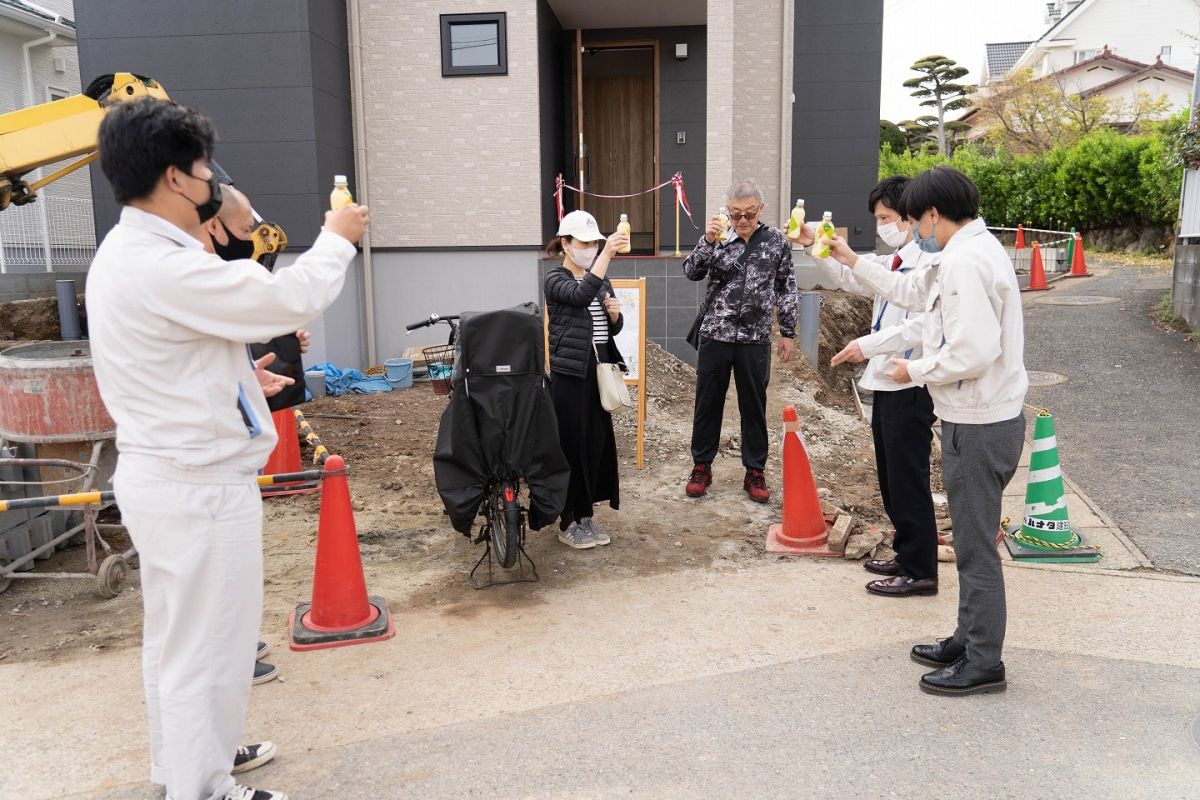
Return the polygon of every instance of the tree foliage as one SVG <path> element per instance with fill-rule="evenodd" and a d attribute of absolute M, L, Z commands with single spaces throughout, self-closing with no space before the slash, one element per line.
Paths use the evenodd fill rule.
<path fill-rule="evenodd" d="M 903 82 L 904 87 L 914 89 L 910 96 L 922 99 L 921 106 L 935 109 L 933 132 L 939 153 L 945 154 L 949 153 L 948 146 L 946 112 L 963 109 L 971 105 L 970 95 L 976 88 L 972 85 L 957 82 L 968 73 L 968 69 L 957 65 L 955 60 L 939 55 L 931 55 L 918 60 L 909 68 L 920 74 Z"/>

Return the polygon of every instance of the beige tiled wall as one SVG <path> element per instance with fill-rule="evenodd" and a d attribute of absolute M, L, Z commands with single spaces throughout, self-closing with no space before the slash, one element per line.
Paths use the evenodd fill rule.
<path fill-rule="evenodd" d="M 368 0 L 362 4 L 364 92 L 372 216 L 373 245 L 382 247 L 493 246 L 537 245 L 540 239 L 539 124 L 536 4 L 527 0 Z M 439 14 L 497 12 L 507 12 L 507 76 L 442 77 Z"/>

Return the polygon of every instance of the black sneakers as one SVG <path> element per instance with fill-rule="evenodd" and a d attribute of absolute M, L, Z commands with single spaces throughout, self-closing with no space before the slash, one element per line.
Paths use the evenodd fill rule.
<path fill-rule="evenodd" d="M 252 686 L 268 682 L 278 677 L 278 669 L 274 665 L 256 660 L 252 682 Z"/>
<path fill-rule="evenodd" d="M 287 796 L 283 793 L 265 790 L 258 790 L 248 787 L 240 785 L 236 785 L 225 794 L 223 800 L 288 800 Z"/>
<path fill-rule="evenodd" d="M 232 774 L 242 773 L 259 767 L 274 759 L 277 753 L 276 745 L 268 740 L 263 742 L 244 746 L 238 748 L 235 757 Z"/>

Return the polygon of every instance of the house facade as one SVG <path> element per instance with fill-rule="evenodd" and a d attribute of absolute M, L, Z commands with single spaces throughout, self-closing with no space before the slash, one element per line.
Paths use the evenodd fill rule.
<path fill-rule="evenodd" d="M 872 247 L 875 227 L 862 201 L 877 174 L 882 0 L 744 2 L 589 0 L 265 0 L 269 12 L 246 17 L 239 4 L 220 2 L 230 13 L 196 11 L 184 0 L 144 3 L 113 0 L 79 15 L 80 54 L 84 75 L 120 70 L 152 75 L 176 98 L 213 117 L 221 138 L 216 158 L 251 197 L 260 214 L 285 226 L 293 255 L 312 242 L 335 173 L 347 174 L 359 200 L 372 206 L 371 235 L 337 305 L 314 326 L 314 356 L 348 366 L 376 363 L 445 333 L 406 334 L 405 325 L 434 313 L 493 309 L 540 298 L 544 245 L 556 230 L 558 178 L 564 182 L 563 207 L 590 210 L 607 233 L 625 212 L 633 225 L 634 253 L 614 264 L 613 275 L 647 278 L 647 336 L 681 355 L 701 290 L 678 269 L 674 188 L 647 191 L 681 172 L 695 223 L 702 228 L 735 178 L 755 177 L 765 192 L 769 225 L 785 220 L 795 197 L 804 197 L 811 216 L 830 209 L 855 246 Z M 104 231 L 116 215 L 101 177 L 96 188 L 98 228 Z M 684 214 L 679 229 L 680 256 L 685 256 L 700 234 Z M 138 19 L 133 37 L 119 19 Z M 594 195 L 635 195 L 615 201 Z"/>
<path fill-rule="evenodd" d="M 1145 64 L 1157 62 L 1193 71 L 1196 61 L 1195 43 L 1184 33 L 1200 34 L 1200 11 L 1192 0 L 1056 0 L 1047 3 L 1046 30 L 1030 44 L 1012 66 L 1011 71 L 1031 68 L 1035 77 L 1048 75 L 1097 56 L 1107 48 L 1116 55 Z"/>

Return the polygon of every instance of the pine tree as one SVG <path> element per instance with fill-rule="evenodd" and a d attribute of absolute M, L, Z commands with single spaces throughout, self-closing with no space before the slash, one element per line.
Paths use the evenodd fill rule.
<path fill-rule="evenodd" d="M 956 82 L 968 73 L 968 69 L 957 65 L 955 60 L 939 55 L 931 55 L 919 60 L 910 67 L 921 75 L 904 81 L 903 87 L 916 89 L 910 95 L 924 99 L 919 105 L 936 109 L 936 137 L 939 153 L 948 155 L 945 116 L 946 112 L 965 108 L 971 105 L 970 95 L 977 87 Z"/>

